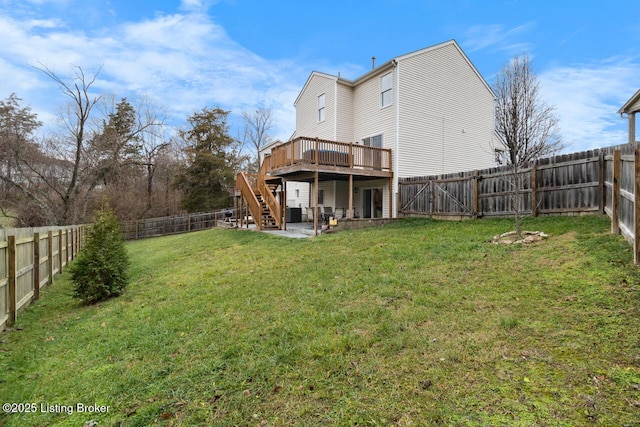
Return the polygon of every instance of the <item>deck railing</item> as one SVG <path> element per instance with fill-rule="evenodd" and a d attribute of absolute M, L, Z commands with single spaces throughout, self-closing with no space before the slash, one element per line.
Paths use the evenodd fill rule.
<path fill-rule="evenodd" d="M 391 156 L 391 150 L 351 143 L 347 143 L 304 137 L 299 137 L 271 149 L 271 155 L 265 158 L 264 163 L 266 172 L 293 165 L 306 164 L 339 167 L 357 168 L 369 170 L 391 171 L 392 167 Z"/>
<path fill-rule="evenodd" d="M 280 204 L 277 199 L 271 191 L 268 186 L 265 179 L 266 175 L 266 165 L 262 164 L 258 176 L 258 190 L 261 195 L 264 202 L 266 203 L 270 210 L 271 214 L 275 221 L 278 228 L 280 229 L 282 225 L 282 209 Z"/>
<path fill-rule="evenodd" d="M 236 184 L 236 188 L 240 191 L 242 196 L 247 203 L 250 212 L 254 219 L 256 225 L 260 230 L 262 225 L 260 220 L 261 216 L 261 208 L 259 203 L 252 188 L 253 186 L 249 181 L 247 177 L 242 171 L 237 174 Z"/>

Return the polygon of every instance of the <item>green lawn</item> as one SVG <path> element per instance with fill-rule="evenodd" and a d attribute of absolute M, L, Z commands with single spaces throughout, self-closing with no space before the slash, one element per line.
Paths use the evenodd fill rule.
<path fill-rule="evenodd" d="M 0 426 L 57 425 L 80 426 L 92 419 L 101 425 L 316 425 L 609 426 L 640 426 L 640 271 L 633 266 L 631 248 L 620 236 L 610 236 L 607 217 L 528 218 L 524 229 L 539 229 L 551 235 L 547 240 L 528 247 L 500 246 L 486 242 L 494 235 L 511 229 L 511 220 L 483 220 L 458 223 L 408 219 L 382 228 L 336 233 L 312 239 L 288 239 L 250 231 L 214 230 L 128 243 L 132 264 L 132 282 L 123 296 L 94 306 L 82 306 L 73 300 L 67 275 L 43 292 L 42 299 L 20 316 L 16 329 L 0 334 L 0 402 L 36 403 L 37 414 L 0 414 Z M 77 412 L 77 404 L 109 406 L 108 414 Z"/>

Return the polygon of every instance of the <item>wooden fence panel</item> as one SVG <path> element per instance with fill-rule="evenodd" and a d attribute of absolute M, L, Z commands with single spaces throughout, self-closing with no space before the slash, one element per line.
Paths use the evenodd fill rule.
<path fill-rule="evenodd" d="M 73 255 L 82 248 L 84 241 L 83 226 L 74 226 L 61 229 L 50 227 L 15 229 L 3 229 L 0 235 L 4 240 L 0 240 L 0 329 L 16 321 L 19 310 L 28 305 L 39 296 L 39 291 L 41 287 L 53 282 L 53 275 L 62 271 L 62 267 L 68 263 Z"/>
<path fill-rule="evenodd" d="M 432 193 L 433 214 L 438 215 L 469 216 L 473 216 L 472 203 L 472 198 L 473 178 L 462 173 L 459 177 L 452 176 L 446 179 L 431 181 Z"/>
<path fill-rule="evenodd" d="M 31 238 L 23 238 L 16 241 L 16 310 L 20 310 L 24 306 L 28 304 L 34 293 L 34 240 L 32 236 Z"/>
<path fill-rule="evenodd" d="M 604 161 L 603 171 L 604 175 L 604 209 L 606 214 L 611 217 L 612 216 L 613 202 L 613 155 L 605 155 L 603 159 Z"/>
<path fill-rule="evenodd" d="M 601 176 L 603 167 L 600 151 L 596 150 L 542 159 L 535 163 L 522 168 L 517 178 L 509 166 L 444 175 L 409 178 L 400 178 L 399 185 L 401 213 L 419 213 L 428 215 L 483 216 L 511 216 L 516 208 L 523 214 L 527 215 L 569 213 L 602 211 L 602 203 L 605 184 Z M 429 191 L 421 190 L 417 183 L 429 183 L 433 188 Z M 517 185 L 519 198 L 514 197 Z"/>
<path fill-rule="evenodd" d="M 59 234 L 59 246 L 60 272 L 62 272 L 66 266 L 67 264 L 67 236 L 66 232 L 62 231 Z"/>
<path fill-rule="evenodd" d="M 629 155 L 622 155 L 620 169 L 620 190 L 619 213 L 619 224 L 620 230 L 627 240 L 633 243 L 634 237 L 634 215 L 635 211 L 634 207 L 635 187 L 635 166 L 634 157 Z"/>
<path fill-rule="evenodd" d="M 554 157 L 550 159 L 543 159 L 536 163 L 537 177 L 537 197 L 538 203 L 537 212 L 543 214 L 599 211 L 601 207 L 602 192 L 600 180 L 601 159 L 598 152 L 590 151 Z"/>
<path fill-rule="evenodd" d="M 131 240 L 185 233 L 193 231 L 197 231 L 212 228 L 217 226 L 217 221 L 224 219 L 226 210 L 214 212 L 197 213 L 166 217 L 145 219 L 141 220 L 125 222 L 121 224 L 124 240 Z M 229 210 L 236 212 L 234 208 Z"/>
<path fill-rule="evenodd" d="M 513 173 L 506 168 L 495 168 L 479 172 L 478 196 L 479 204 L 479 210 L 478 214 L 484 216 L 504 216 L 513 215 L 516 201 L 515 194 L 516 183 L 519 189 L 519 200 L 520 212 L 523 214 L 531 214 L 531 169 L 527 168 L 520 170 L 520 180 L 515 179 Z"/>
<path fill-rule="evenodd" d="M 9 289 L 8 252 L 8 241 L 0 241 L 0 330 L 2 325 L 6 324 L 9 316 Z"/>
<path fill-rule="evenodd" d="M 60 260 L 61 258 L 60 245 L 61 235 L 61 231 L 57 231 L 52 233 L 52 242 L 51 246 L 52 250 L 51 252 L 52 260 L 52 270 L 53 276 L 61 272 L 61 264 Z"/>
<path fill-rule="evenodd" d="M 432 212 L 431 201 L 431 188 L 430 181 L 417 178 L 405 178 L 405 180 L 399 188 L 401 204 L 401 211 L 409 213 L 424 213 L 428 214 Z"/>
<path fill-rule="evenodd" d="M 50 264 L 49 247 L 49 237 L 48 233 L 44 233 L 39 235 L 39 261 L 38 265 L 39 275 L 39 287 L 41 288 L 45 286 L 50 283 L 50 269 L 49 262 Z"/>

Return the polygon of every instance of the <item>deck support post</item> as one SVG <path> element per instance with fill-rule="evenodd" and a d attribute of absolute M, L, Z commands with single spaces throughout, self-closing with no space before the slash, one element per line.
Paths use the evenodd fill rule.
<path fill-rule="evenodd" d="M 348 207 L 347 218 L 349 219 L 353 219 L 353 176 L 351 173 L 349 176 L 349 183 L 348 196 L 349 194 Z"/>
<path fill-rule="evenodd" d="M 314 211 L 313 215 L 314 219 L 314 235 L 317 236 L 318 234 L 318 195 L 319 173 L 317 169 L 317 167 L 314 176 Z"/>
<path fill-rule="evenodd" d="M 281 223 L 283 224 L 283 230 L 287 230 L 286 218 L 287 204 L 287 182 L 284 178 L 280 181 L 282 182 L 283 192 L 281 193 L 282 201 L 281 206 L 285 207 L 284 208 L 281 213 L 282 217 Z"/>

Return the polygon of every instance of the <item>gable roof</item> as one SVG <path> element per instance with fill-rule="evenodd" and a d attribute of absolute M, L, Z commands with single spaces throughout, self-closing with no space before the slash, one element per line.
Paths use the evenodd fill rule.
<path fill-rule="evenodd" d="M 345 85 L 353 87 L 362 82 L 397 65 L 399 61 L 407 59 L 417 55 L 451 45 L 454 46 L 489 92 L 490 92 L 495 99 L 495 94 L 484 78 L 462 50 L 455 40 L 454 39 L 447 41 L 421 49 L 396 57 L 369 71 L 353 80 L 346 79 L 341 77 L 317 71 L 312 71 L 309 76 L 294 102 L 294 107 L 298 102 L 300 98 L 314 76 L 322 77 L 330 79 Z"/>
<path fill-rule="evenodd" d="M 395 60 L 400 61 L 418 55 L 431 51 L 436 50 L 449 45 L 453 46 L 467 63 L 472 70 L 485 87 L 492 95 L 495 99 L 495 94 L 484 78 L 480 73 L 461 48 L 458 44 L 455 39 L 451 39 L 451 40 L 409 53 L 395 58 Z"/>
<path fill-rule="evenodd" d="M 627 114 L 640 111 L 640 88 L 620 109 L 618 112 L 620 114 L 626 113 Z"/>
<path fill-rule="evenodd" d="M 338 79 L 338 77 L 325 73 L 316 71 L 312 71 L 302 88 L 299 93 L 293 105 L 296 106 L 302 94 L 303 93 L 304 93 L 306 89 L 313 77 L 317 76 L 326 78 L 334 81 Z"/>

